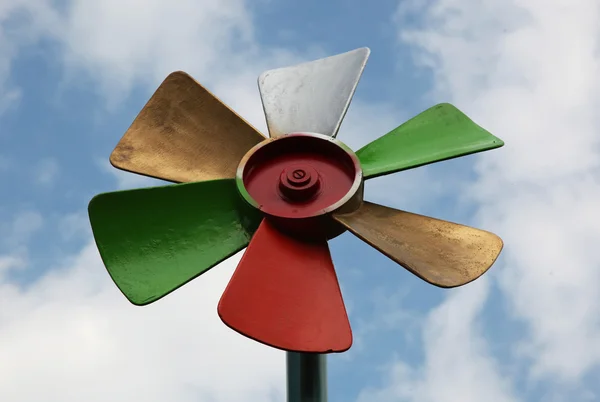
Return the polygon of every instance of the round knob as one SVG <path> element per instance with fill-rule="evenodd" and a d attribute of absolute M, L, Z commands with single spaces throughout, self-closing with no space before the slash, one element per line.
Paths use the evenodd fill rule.
<path fill-rule="evenodd" d="M 318 172 L 310 166 L 306 165 L 294 165 L 283 170 L 280 176 L 279 185 L 280 192 L 290 201 L 299 202 L 308 200 L 317 193 L 320 188 L 320 180 Z"/>

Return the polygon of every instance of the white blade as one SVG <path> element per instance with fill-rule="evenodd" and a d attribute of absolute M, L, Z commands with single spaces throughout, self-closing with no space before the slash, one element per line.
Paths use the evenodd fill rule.
<path fill-rule="evenodd" d="M 312 132 L 335 137 L 350 103 L 370 53 L 369 48 L 360 48 L 352 51 L 290 67 L 275 69 L 264 72 L 259 78 L 259 88 L 270 136 L 274 137 L 294 132 Z"/>

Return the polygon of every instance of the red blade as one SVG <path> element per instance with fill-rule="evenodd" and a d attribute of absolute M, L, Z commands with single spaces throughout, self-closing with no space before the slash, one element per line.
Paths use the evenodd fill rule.
<path fill-rule="evenodd" d="M 336 275 L 326 240 L 314 243 L 303 242 L 282 234 L 267 221 L 263 220 L 248 247 L 222 296 L 218 306 L 219 316 L 226 325 L 243 335 L 270 346 L 288 351 L 320 353 L 341 352 L 349 349 L 352 343 L 352 334 Z"/>

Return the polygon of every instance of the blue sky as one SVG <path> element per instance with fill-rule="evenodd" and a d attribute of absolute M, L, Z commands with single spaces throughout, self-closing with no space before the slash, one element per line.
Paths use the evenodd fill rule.
<path fill-rule="evenodd" d="M 159 302 L 144 308 L 131 306 L 111 282 L 92 242 L 86 207 L 94 193 L 153 185 L 159 181 L 117 171 L 108 165 L 109 154 L 145 102 L 165 76 L 174 69 L 187 71 L 262 131 L 267 133 L 255 79 L 263 71 L 367 46 L 373 51 L 338 137 L 356 150 L 435 103 L 449 101 L 507 143 L 504 148 L 368 181 L 366 199 L 397 208 L 476 226 L 500 234 L 506 245 L 501 257 L 485 277 L 460 289 L 444 290 L 429 286 L 348 233 L 330 243 L 354 332 L 355 342 L 350 352 L 329 357 L 330 401 L 385 402 L 469 402 L 590 401 L 599 400 L 600 326 L 600 256 L 595 252 L 600 240 L 600 122 L 597 112 L 600 106 L 600 4 L 594 0 L 545 1 L 489 0 L 477 3 L 456 0 L 352 1 L 184 0 L 172 3 L 159 0 L 54 1 L 1 0 L 0 15 L 0 399 L 4 401 L 199 401 L 222 402 L 284 400 L 284 354 L 247 340 L 226 328 L 216 316 L 216 303 L 241 255 L 233 258 Z"/>

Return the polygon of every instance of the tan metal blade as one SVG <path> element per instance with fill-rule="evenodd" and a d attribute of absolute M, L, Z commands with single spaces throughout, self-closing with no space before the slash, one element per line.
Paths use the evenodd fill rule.
<path fill-rule="evenodd" d="M 359 209 L 352 213 L 343 215 L 334 215 L 334 218 L 357 236 L 422 279 L 436 286 L 447 288 L 460 286 L 475 280 L 489 269 L 495 261 L 503 247 L 503 242 L 499 237 L 492 233 L 462 225 L 390 208 L 365 201 Z"/>
<path fill-rule="evenodd" d="M 229 178 L 234 178 L 238 164 L 247 151 L 256 144 L 265 139 L 263 135 L 187 74 L 183 72 L 173 72 L 165 79 L 135 119 L 110 156 L 110 161 L 116 168 L 152 177 L 175 182 L 188 182 Z"/>

